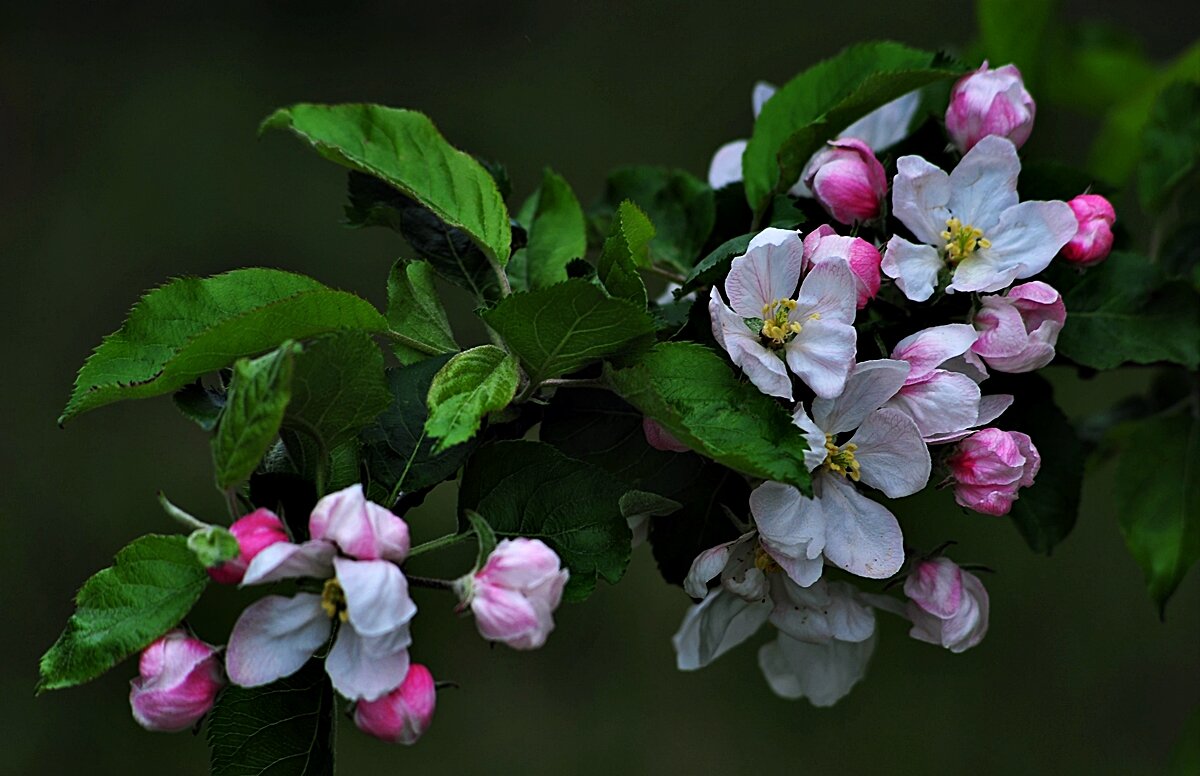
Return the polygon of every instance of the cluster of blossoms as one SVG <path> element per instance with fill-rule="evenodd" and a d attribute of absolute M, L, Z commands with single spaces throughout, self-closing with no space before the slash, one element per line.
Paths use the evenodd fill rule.
<path fill-rule="evenodd" d="M 208 574 L 219 583 L 246 586 L 298 579 L 301 593 L 265 596 L 247 607 L 235 624 L 224 652 L 178 629 L 171 631 L 143 650 L 130 698 L 135 720 L 149 730 L 176 731 L 192 727 L 211 709 L 219 690 L 228 682 L 243 687 L 260 687 L 297 672 L 316 654 L 323 654 L 326 672 L 338 693 L 353 703 L 351 715 L 358 728 L 385 741 L 412 744 L 429 727 L 435 707 L 437 686 L 428 667 L 410 661 L 410 623 L 417 611 L 402 566 L 410 552 L 409 528 L 403 519 L 365 498 L 360 484 L 325 496 L 314 506 L 308 521 L 309 541 L 292 543 L 283 520 L 262 508 L 237 520 L 229 530 L 238 541 L 238 557 L 210 568 Z M 541 647 L 554 627 L 553 616 L 569 576 L 555 553 L 539 540 L 518 538 L 499 542 L 479 567 L 453 582 L 428 581 L 457 592 L 460 612 L 469 609 L 483 638 L 523 650 Z"/>
<path fill-rule="evenodd" d="M 1059 292 L 1034 278 L 1056 257 L 1079 266 L 1101 262 L 1112 246 L 1113 209 L 1102 197 L 1086 193 L 1071 201 L 1018 201 L 1019 147 L 1030 137 L 1036 108 L 1015 66 L 992 69 L 985 65 L 955 84 L 945 118 L 946 130 L 962 157 L 949 173 L 918 156 L 900 156 L 890 188 L 890 213 L 909 231 L 873 243 L 825 224 L 807 233 L 769 227 L 753 238 L 744 254 L 733 259 L 722 289 L 713 287 L 708 303 L 715 339 L 750 382 L 765 394 L 793 403 L 793 420 L 807 439 L 806 465 L 812 475 L 812 496 L 780 482 L 763 482 L 751 493 L 746 533 L 696 557 L 684 586 L 695 600 L 673 640 L 680 670 L 703 667 L 771 622 L 778 636 L 759 651 L 759 665 L 774 692 L 828 706 L 844 696 L 862 675 L 874 646 L 876 608 L 908 619 L 912 637 L 959 652 L 978 644 L 988 629 L 988 596 L 980 579 L 938 552 L 923 557 L 906 546 L 898 520 L 877 497 L 898 498 L 918 493 L 938 469 L 960 505 L 986 515 L 1004 515 L 1038 474 L 1041 456 L 1029 435 L 992 426 L 1013 402 L 1012 395 L 983 393 L 990 372 L 1027 373 L 1050 363 L 1067 313 Z M 890 186 L 876 152 L 901 141 L 921 99 L 912 92 L 853 124 L 812 157 L 789 194 L 815 198 L 834 222 L 881 229 Z M 886 359 L 861 360 L 855 317 L 879 295 L 886 276 L 909 303 L 928 303 L 946 294 L 972 294 L 972 311 L 964 318 L 925 328 L 890 344 Z M 867 580 L 903 577 L 906 602 L 827 578 L 831 566 Z M 740 180 L 742 140 L 719 149 L 709 170 L 714 188 Z M 756 115 L 774 90 L 760 83 L 753 96 Z M 649 442 L 662 448 L 661 432 L 647 429 Z"/>

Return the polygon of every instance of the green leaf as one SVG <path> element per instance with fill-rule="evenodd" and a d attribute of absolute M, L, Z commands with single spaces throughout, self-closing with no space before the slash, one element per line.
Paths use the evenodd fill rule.
<path fill-rule="evenodd" d="M 277 270 L 256 268 L 237 270 L 205 279 L 181 278 L 146 294 L 134 307 L 120 330 L 106 338 L 81 368 L 60 424 L 82 412 L 124 399 L 142 398 L 170 393 L 205 374 L 231 365 L 237 358 L 262 353 L 289 339 L 302 339 L 337 330 L 386 331 L 388 322 L 368 302 L 350 293 L 335 290 L 304 276 Z"/>
<path fill-rule="evenodd" d="M 368 496 L 376 502 L 391 506 L 390 495 L 418 491 L 440 483 L 456 472 L 474 448 L 473 442 L 456 445 L 440 453 L 434 453 L 435 439 L 426 434 L 425 425 L 428 415 L 426 399 L 435 375 L 452 357 L 448 355 L 428 359 L 412 365 L 388 370 L 387 381 L 392 400 L 388 408 L 377 418 L 376 422 L 361 433 L 363 462 L 367 473 Z"/>
<path fill-rule="evenodd" d="M 146 535 L 129 544 L 117 554 L 114 565 L 99 572 L 86 581 L 76 598 L 76 609 L 61 636 L 41 659 L 39 692 L 77 685 L 94 679 L 130 655 L 142 649 L 179 623 L 199 598 L 208 581 L 208 576 L 188 546 L 185 536 Z"/>
<path fill-rule="evenodd" d="M 528 224 L 528 241 L 519 260 L 515 257 L 508 270 L 512 290 L 522 291 L 546 287 L 568 279 L 566 267 L 572 260 L 583 257 L 587 250 L 586 222 L 582 208 L 568 182 L 548 167 L 544 172 L 541 187 L 526 205 L 529 209 Z"/>
<path fill-rule="evenodd" d="M 205 528 L 201 528 L 194 531 L 187 537 L 187 546 L 193 552 L 200 564 L 206 568 L 212 568 L 237 557 L 240 553 L 240 547 L 237 538 L 227 529 L 221 526 L 213 525 Z"/>
<path fill-rule="evenodd" d="M 276 439 L 291 397 L 291 386 L 296 354 L 302 347 L 287 341 L 273 352 L 253 360 L 241 359 L 235 364 L 225 406 L 211 444 L 217 484 L 220 489 L 225 490 L 250 476 Z"/>
<path fill-rule="evenodd" d="M 609 176 L 603 198 L 593 211 L 600 233 L 611 233 L 610 219 L 615 218 L 619 205 L 626 200 L 633 202 L 647 215 L 656 230 L 648 253 L 652 260 L 666 262 L 685 272 L 693 266 L 713 229 L 716 216 L 714 193 L 706 184 L 685 171 L 662 167 L 632 166 L 616 170 Z"/>
<path fill-rule="evenodd" d="M 646 518 L 667 516 L 680 510 L 683 505 L 676 501 L 648 491 L 632 490 L 627 492 L 621 497 L 619 504 L 622 515 L 628 522 Z"/>
<path fill-rule="evenodd" d="M 289 129 L 312 145 L 323 157 L 354 170 L 374 175 L 425 206 L 446 224 L 463 229 L 488 256 L 503 265 L 508 259 L 511 233 L 507 209 L 492 176 L 474 158 L 450 146 L 427 117 L 417 112 L 368 104 L 317 105 L 299 104 L 277 110 L 263 122 L 262 129 Z"/>
<path fill-rule="evenodd" d="M 505 343 L 524 365 L 531 381 L 536 385 L 547 379 L 567 374 L 602 359 L 633 353 L 650 342 L 654 331 L 654 321 L 644 312 L 628 302 L 606 296 L 598 287 L 584 280 L 573 279 L 544 289 L 511 295 L 483 314 L 484 321 L 504 338 Z"/>
<path fill-rule="evenodd" d="M 1200 707 L 1194 709 L 1185 722 L 1175 743 L 1172 748 L 1166 774 L 1170 776 L 1193 776 L 1200 771 Z"/>
<path fill-rule="evenodd" d="M 807 160 L 830 138 L 870 111 L 917 88 L 960 75 L 964 70 L 941 55 L 914 49 L 892 42 L 874 42 L 853 46 L 799 74 L 780 89 L 764 106 L 754 125 L 754 130 L 743 157 L 743 173 L 747 201 L 756 213 L 760 213 L 769 205 L 774 194 L 786 190 L 797 181 Z"/>
<path fill-rule="evenodd" d="M 632 367 L 610 371 L 608 376 L 620 395 L 691 448 L 731 468 L 752 476 L 791 484 L 810 493 L 810 477 L 803 458 L 807 447 L 800 431 L 777 403 L 750 385 L 739 381 L 721 358 L 707 348 L 696 344 L 668 342 L 659 344 Z"/>
<path fill-rule="evenodd" d="M 1158 416 L 1121 425 L 1111 431 L 1108 440 L 1118 451 L 1113 483 L 1114 504 L 1128 548 L 1144 573 L 1151 596 L 1161 612 L 1189 569 L 1200 557 L 1200 423 L 1188 407 L 1183 413 Z"/>
<path fill-rule="evenodd" d="M 489 413 L 505 409 L 514 397 L 520 377 L 516 359 L 494 345 L 483 345 L 457 354 L 436 373 L 429 390 L 427 400 L 429 416 L 425 424 L 426 434 L 439 441 L 433 449 L 436 454 L 473 437 L 480 427 L 483 418 Z"/>
<path fill-rule="evenodd" d="M 265 686 L 249 688 L 230 685 L 218 697 L 209 718 L 207 737 L 211 754 L 211 775 L 217 776 L 332 776 L 334 772 L 334 724 L 335 698 L 322 661 L 313 659 L 296 673 Z"/>
<path fill-rule="evenodd" d="M 754 235 L 751 233 L 732 238 L 716 248 L 695 266 L 685 279 L 680 293 L 684 294 L 721 282 L 728 273 L 733 258 L 744 255 Z"/>
<path fill-rule="evenodd" d="M 580 601 L 591 593 L 599 576 L 611 584 L 618 582 L 630 560 L 631 534 L 618 504 L 626 488 L 600 468 L 563 456 L 549 445 L 527 441 L 505 441 L 482 446 L 468 461 L 459 494 L 459 511 L 474 510 L 486 520 L 499 538 L 524 537 L 540 539 L 555 551 L 571 574 L 564 596 L 567 600 Z M 465 530 L 468 524 L 460 519 L 460 530 Z"/>
<path fill-rule="evenodd" d="M 984 52 L 995 66 L 1011 63 L 1018 65 L 1024 80 L 1030 89 L 1035 89 L 1042 72 L 1042 64 L 1048 53 L 1046 35 L 1051 26 L 1055 3 L 1051 0 L 977 0 L 976 13 Z"/>
<path fill-rule="evenodd" d="M 394 346 L 394 352 L 401 363 L 408 364 L 432 355 L 458 352 L 459 348 L 436 290 L 431 266 L 423 262 L 410 262 L 400 259 L 393 265 L 388 281 L 388 301 L 386 317 L 394 336 L 401 338 Z"/>
<path fill-rule="evenodd" d="M 1099 369 L 1110 369 L 1124 363 L 1146 364 L 1164 361 L 1181 364 L 1193 369 L 1200 365 L 1200 295 L 1182 282 L 1163 283 L 1160 270 L 1144 258 L 1133 254 L 1115 252 L 1100 266 L 1087 271 L 1072 288 L 1061 284 L 1068 317 L 1057 344 L 1058 352 L 1079 364 Z M 1064 269 L 1058 275 L 1068 282 L 1071 278 Z"/>
<path fill-rule="evenodd" d="M 649 244 L 655 233 L 653 226 L 642 211 L 630 201 L 624 201 L 619 205 L 600 255 L 597 267 L 599 281 L 612 296 L 626 299 L 641 309 L 645 308 L 647 300 L 646 290 L 637 268 L 651 265 L 648 255 Z"/>
<path fill-rule="evenodd" d="M 1139 194 L 1143 209 L 1148 213 L 1156 214 L 1170 199 L 1182 182 L 1193 176 L 1200 161 L 1200 71 L 1195 82 L 1171 84 L 1159 95 L 1142 136 L 1143 155 L 1138 170 Z"/>
<path fill-rule="evenodd" d="M 197 379 L 174 393 L 173 399 L 176 406 L 182 414 L 206 431 L 212 431 L 216 426 L 226 402 L 226 393 L 205 386 L 201 380 Z"/>

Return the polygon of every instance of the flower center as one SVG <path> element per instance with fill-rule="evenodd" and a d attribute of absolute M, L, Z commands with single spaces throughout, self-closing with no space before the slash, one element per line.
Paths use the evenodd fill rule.
<path fill-rule="evenodd" d="M 835 443 L 833 434 L 826 434 L 825 447 L 827 451 L 827 457 L 823 463 L 833 472 L 848 477 L 857 483 L 860 479 L 860 471 L 861 467 L 855 456 L 857 445 L 852 442 L 840 447 Z"/>
<path fill-rule="evenodd" d="M 337 617 L 343 622 L 347 621 L 348 615 L 345 593 L 335 577 L 325 581 L 321 601 L 321 607 L 329 618 Z"/>
<path fill-rule="evenodd" d="M 946 223 L 947 229 L 939 234 L 946 241 L 945 248 L 946 257 L 950 263 L 955 264 L 970 256 L 978 249 L 987 249 L 991 247 L 990 241 L 984 238 L 982 230 L 968 224 L 964 225 L 959 218 L 949 218 Z"/>
<path fill-rule="evenodd" d="M 789 321 L 789 315 L 796 309 L 797 301 L 789 299 L 778 299 L 763 306 L 762 311 L 763 324 L 761 331 L 761 336 L 769 341 L 770 346 L 780 347 L 802 330 L 799 322 Z"/>
<path fill-rule="evenodd" d="M 761 546 L 757 546 L 755 551 L 754 566 L 764 574 L 767 574 L 780 571 L 781 567 Z"/>

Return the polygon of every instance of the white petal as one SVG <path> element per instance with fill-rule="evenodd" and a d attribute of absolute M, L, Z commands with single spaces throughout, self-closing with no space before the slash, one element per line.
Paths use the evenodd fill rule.
<path fill-rule="evenodd" d="M 757 118 L 766 102 L 776 93 L 777 89 L 775 86 L 769 83 L 760 81 L 755 84 L 752 94 L 752 109 L 754 117 Z"/>
<path fill-rule="evenodd" d="M 909 416 L 915 423 L 922 437 L 958 432 L 976 424 L 980 399 L 980 390 L 978 385 L 966 375 L 937 369 L 923 381 L 906 385 L 885 406 L 899 410 Z"/>
<path fill-rule="evenodd" d="M 285 579 L 307 577 L 322 579 L 332 576 L 332 560 L 336 552 L 336 547 L 332 543 L 321 540 L 312 540 L 299 544 L 280 542 L 267 546 L 254 557 L 247 568 L 241 584 L 246 585 L 260 584 Z"/>
<path fill-rule="evenodd" d="M 717 576 L 725 569 L 736 546 L 739 546 L 754 538 L 752 534 L 745 534 L 736 540 L 724 543 L 702 552 L 695 558 L 684 581 L 683 586 L 686 592 L 694 598 L 703 599 L 708 594 L 707 583 Z"/>
<path fill-rule="evenodd" d="M 941 169 L 918 156 L 902 156 L 897 161 L 897 173 L 893 182 L 893 213 L 921 242 L 931 246 L 944 243 L 939 234 L 946 229 L 946 222 L 950 217 L 948 207 L 951 195 L 950 177 Z"/>
<path fill-rule="evenodd" d="M 772 587 L 773 610 L 769 621 L 791 638 L 817 643 L 835 639 L 846 641 L 863 641 L 874 633 L 875 624 L 873 611 L 861 602 L 856 589 L 844 582 L 826 583 L 823 579 L 808 587 L 801 587 L 784 577 L 776 577 L 779 581 Z"/>
<path fill-rule="evenodd" d="M 950 175 L 951 190 L 949 208 L 953 215 L 967 225 L 983 230 L 985 237 L 992 239 L 992 230 L 1000 222 L 1002 212 L 1018 203 L 1016 187 L 1021 165 L 1014 145 L 1007 139 L 992 135 L 981 140 L 965 155 Z M 944 223 L 938 231 L 945 228 Z"/>
<path fill-rule="evenodd" d="M 910 365 L 903 361 L 888 359 L 879 359 L 857 363 L 847 379 L 842 393 L 833 399 L 816 399 L 813 403 L 813 414 L 817 425 L 825 433 L 835 434 L 856 429 L 869 414 L 880 407 L 901 389 L 909 373 Z"/>
<path fill-rule="evenodd" d="M 763 318 L 763 307 L 776 301 L 793 299 L 800 276 L 803 256 L 803 244 L 797 232 L 773 229 L 763 236 L 759 243 L 752 242 L 745 255 L 734 258 L 724 285 L 731 309 L 743 318 Z"/>
<path fill-rule="evenodd" d="M 857 289 L 855 277 L 847 261 L 827 261 L 816 264 L 809 272 L 801 284 L 797 307 L 792 317 L 805 326 L 814 314 L 822 321 L 837 321 L 853 325 L 857 303 Z"/>
<path fill-rule="evenodd" d="M 273 595 L 262 598 L 244 610 L 232 630 L 226 652 L 226 669 L 232 683 L 246 687 L 265 685 L 299 670 L 329 637 L 331 622 L 320 607 L 321 597 L 315 594 L 301 593 L 291 598 Z"/>
<path fill-rule="evenodd" d="M 405 639 L 404 645 L 396 648 L 396 640 L 387 636 L 375 638 L 363 636 L 350 627 L 343 625 L 326 660 L 326 670 L 335 689 L 346 698 L 353 700 L 375 700 L 399 686 L 403 681 L 409 669 L 410 661 L 407 647 L 412 639 Z"/>
<path fill-rule="evenodd" d="M 1032 201 L 1021 203 L 1003 211 L 993 232 L 984 233 L 991 243 L 991 248 L 982 249 L 959 265 L 955 272 L 953 286 L 957 291 L 997 291 L 1006 287 L 1012 280 L 1030 277 L 1043 271 L 1059 251 L 1073 236 L 1078 227 L 1071 209 L 1064 202 L 1053 201 L 1047 202 Z M 988 282 L 988 273 L 994 275 L 996 279 Z"/>
<path fill-rule="evenodd" d="M 337 578 L 345 594 L 349 621 L 356 631 L 365 636 L 379 636 L 393 631 L 410 621 L 416 612 L 416 607 L 409 595 L 407 581 L 400 569 L 394 564 L 386 560 L 359 561 L 338 557 L 334 562 Z"/>
<path fill-rule="evenodd" d="M 881 491 L 890 498 L 898 498 L 916 493 L 927 484 L 931 469 L 930 454 L 913 420 L 904 413 L 892 408 L 884 408 L 873 413 L 864 421 L 850 441 L 858 446 L 855 456 L 861 467 L 861 481 Z"/>
<path fill-rule="evenodd" d="M 978 334 L 972 326 L 965 324 L 945 324 L 924 329 L 901 340 L 892 351 L 891 358 L 907 361 L 911 367 L 907 379 L 909 383 L 920 381 L 947 360 L 965 353 L 978 338 Z"/>
<path fill-rule="evenodd" d="M 713 287 L 710 298 L 709 309 L 713 327 L 714 336 L 736 365 L 744 371 L 752 383 L 764 394 L 792 400 L 791 380 L 783 361 L 760 343 L 759 339 L 747 328 L 742 318 L 728 308 L 720 298 L 719 291 Z"/>
<path fill-rule="evenodd" d="M 855 362 L 857 333 L 853 326 L 835 321 L 813 320 L 803 325 L 802 329 L 785 347 L 787 366 L 820 397 L 834 397 L 842 392 L 848 375 Z"/>
<path fill-rule="evenodd" d="M 708 172 L 708 182 L 710 187 L 715 190 L 742 180 L 742 156 L 747 144 L 747 140 L 735 140 L 721 146 L 713 155 Z"/>
<path fill-rule="evenodd" d="M 826 536 L 825 557 L 839 567 L 858 576 L 883 579 L 892 576 L 900 569 L 904 561 L 903 536 L 897 521 L 890 511 L 857 492 L 852 484 L 842 477 L 834 474 L 823 474 L 814 479 L 814 490 L 825 518 Z"/>
<path fill-rule="evenodd" d="M 767 601 L 748 602 L 720 586 L 710 592 L 702 603 L 690 607 L 679 630 L 671 639 L 677 654 L 677 667 L 681 670 L 695 670 L 707 665 L 730 649 L 743 642 L 756 632 L 767 619 L 772 605 Z"/>
<path fill-rule="evenodd" d="M 807 698 L 814 706 L 823 707 L 831 706 L 847 694 L 853 686 L 862 678 L 874 648 L 875 638 L 859 642 L 830 641 L 823 644 L 811 644 L 799 641 L 780 634 L 776 640 L 763 646 L 759 653 L 759 665 L 771 689 L 778 695 L 787 699 Z"/>
<path fill-rule="evenodd" d="M 883 151 L 908 137 L 910 125 L 921 103 L 921 90 L 914 90 L 886 104 L 862 117 L 839 134 L 839 138 L 856 138 L 863 141 L 878 153 Z"/>
<path fill-rule="evenodd" d="M 827 455 L 825 447 L 825 433 L 805 412 L 802 404 L 797 404 L 793 414 L 793 423 L 802 430 L 808 448 L 804 455 L 806 468 L 811 472 L 823 463 Z"/>
<path fill-rule="evenodd" d="M 937 285 L 938 275 L 944 266 L 944 262 L 936 248 L 928 245 L 918 245 L 894 235 L 888 242 L 882 257 L 881 268 L 885 274 L 895 280 L 896 284 L 909 299 L 916 302 L 923 302 L 931 297 Z"/>
<path fill-rule="evenodd" d="M 1014 403 L 1014 396 L 1009 394 L 998 394 L 981 397 L 976 421 L 973 426 L 985 426 L 995 420 L 1007 410 Z"/>
<path fill-rule="evenodd" d="M 815 583 L 821 576 L 823 564 L 821 554 L 824 544 L 824 526 L 821 510 L 814 500 L 804 497 L 796 488 L 776 482 L 765 482 L 752 492 L 749 501 L 751 513 L 759 530 L 759 540 L 765 549 L 795 584 L 805 587 Z"/>

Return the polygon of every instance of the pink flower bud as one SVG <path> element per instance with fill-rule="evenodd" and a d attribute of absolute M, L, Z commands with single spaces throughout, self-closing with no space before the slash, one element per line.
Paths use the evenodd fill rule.
<path fill-rule="evenodd" d="M 415 743 L 428 728 L 431 723 L 436 704 L 436 687 L 430 671 L 422 664 L 411 664 L 402 684 L 389 693 L 373 701 L 359 701 L 354 707 L 353 718 L 356 725 L 360 730 L 384 741 L 409 745 Z"/>
<path fill-rule="evenodd" d="M 966 153 L 985 137 L 995 135 L 1007 138 L 1019 149 L 1028 139 L 1032 130 L 1036 109 L 1035 102 L 1026 90 L 1019 70 L 1013 64 L 990 70 L 986 60 L 978 70 L 961 78 L 953 87 L 945 118 L 947 131 L 960 152 Z"/>
<path fill-rule="evenodd" d="M 570 572 L 560 568 L 560 559 L 547 545 L 536 539 L 518 538 L 513 540 L 502 540 L 489 556 L 483 568 L 458 580 L 456 588 L 464 605 L 469 606 L 474 614 L 479 632 L 487 640 L 503 642 L 516 649 L 534 649 L 543 645 L 554 626 L 552 614 L 559 604 Z"/>
<path fill-rule="evenodd" d="M 916 639 L 942 646 L 957 654 L 976 645 L 983 639 L 988 627 L 989 601 L 986 590 L 979 579 L 947 558 L 940 557 L 918 563 L 905 583 L 904 592 L 909 598 L 907 614 L 913 625 L 909 635 Z"/>
<path fill-rule="evenodd" d="M 1076 197 L 1067 203 L 1074 213 L 1078 223 L 1078 230 L 1075 235 L 1061 250 L 1061 254 L 1065 260 L 1082 267 L 1099 263 L 1107 257 L 1111 250 L 1113 241 L 1112 226 L 1116 220 L 1115 211 L 1110 202 L 1102 196 L 1093 194 L 1085 194 Z"/>
<path fill-rule="evenodd" d="M 648 444 L 655 449 L 668 452 L 687 452 L 691 449 L 681 442 L 660 424 L 649 417 L 643 417 L 643 431 Z"/>
<path fill-rule="evenodd" d="M 280 519 L 270 510 L 262 508 L 240 518 L 231 525 L 229 530 L 237 540 L 240 550 L 237 557 L 220 565 L 208 569 L 208 573 L 213 580 L 221 584 L 236 584 L 240 583 L 251 560 L 267 547 L 275 543 L 291 541 Z"/>
<path fill-rule="evenodd" d="M 860 140 L 848 138 L 828 142 L 828 146 L 813 156 L 803 174 L 803 180 L 819 203 L 838 222 L 845 224 L 871 220 L 879 215 L 881 202 L 885 199 L 888 187 L 885 171 L 869 146 Z"/>
<path fill-rule="evenodd" d="M 808 234 L 803 241 L 803 262 L 805 270 L 814 265 L 827 260 L 847 260 L 856 280 L 857 306 L 860 310 L 878 293 L 881 282 L 880 268 L 882 255 L 870 242 L 858 237 L 839 236 L 830 225 L 822 225 Z"/>
<path fill-rule="evenodd" d="M 1040 467 L 1040 455 L 1027 434 L 989 427 L 981 430 L 964 439 L 955 449 L 948 461 L 955 484 L 955 499 L 959 505 L 984 514 L 999 516 L 1007 514 L 1016 498 L 1019 488 L 1031 486 Z"/>
<path fill-rule="evenodd" d="M 309 520 L 310 537 L 315 540 L 322 539 L 336 543 L 344 553 L 359 560 L 390 560 L 397 563 L 405 561 L 410 548 L 410 537 L 407 523 L 384 507 L 366 500 L 361 484 L 356 484 L 325 496 L 315 504 Z"/>
<path fill-rule="evenodd" d="M 990 367 L 998 371 L 1012 373 L 1030 372 L 1049 364 L 1054 358 L 1057 339 L 1066 319 L 1067 311 L 1060 295 L 1054 288 L 1038 280 L 1012 287 L 1005 295 L 983 296 L 981 308 L 974 317 L 973 325 L 980 333 L 971 351 L 983 358 Z"/>
<path fill-rule="evenodd" d="M 218 692 L 225 683 L 222 668 L 214 647 L 189 635 L 183 629 L 174 629 L 143 649 L 139 663 L 139 676 L 131 681 L 130 701 L 134 718 L 143 727 L 150 731 L 175 732 L 189 728 L 202 718 L 211 708 Z"/>

